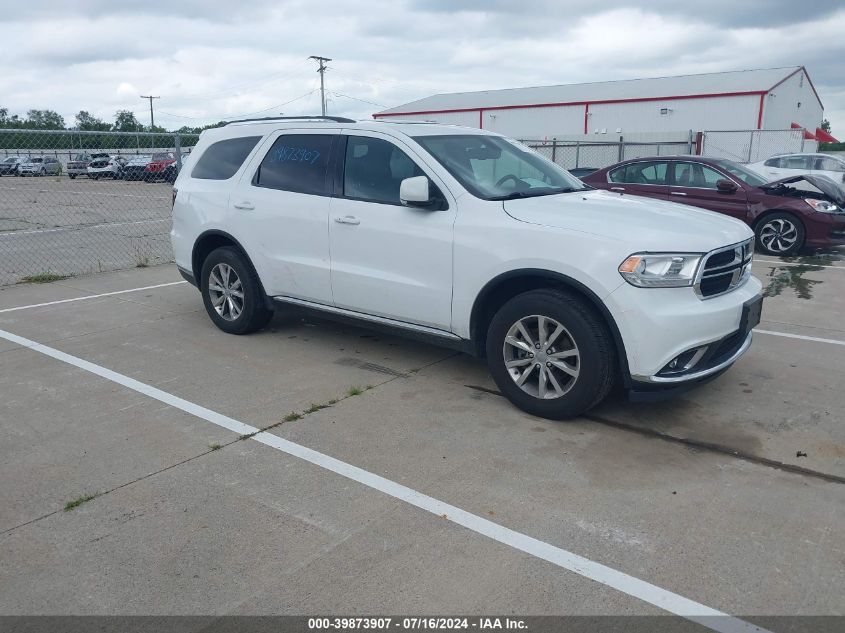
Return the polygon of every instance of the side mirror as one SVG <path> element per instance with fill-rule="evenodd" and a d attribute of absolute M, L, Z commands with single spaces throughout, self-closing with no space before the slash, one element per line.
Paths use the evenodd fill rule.
<path fill-rule="evenodd" d="M 716 187 L 719 192 L 724 193 L 733 193 L 737 191 L 737 185 L 730 180 L 725 179 L 721 179 L 716 182 Z"/>
<path fill-rule="evenodd" d="M 399 196 L 402 203 L 407 206 L 423 207 L 428 206 L 433 202 L 430 196 L 429 178 L 425 176 L 419 176 L 403 179 L 400 184 L 400 189 Z"/>

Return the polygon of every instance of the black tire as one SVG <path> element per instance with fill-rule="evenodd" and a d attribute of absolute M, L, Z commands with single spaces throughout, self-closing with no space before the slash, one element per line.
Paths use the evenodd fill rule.
<path fill-rule="evenodd" d="M 69 179 L 74 179 L 76 178 L 76 174 L 68 174 Z"/>
<path fill-rule="evenodd" d="M 578 296 L 564 291 L 549 289 L 542 289 L 523 293 L 507 301 L 493 317 L 488 329 L 486 344 L 486 353 L 489 370 L 500 391 L 517 407 L 528 413 L 550 419 L 564 419 L 582 414 L 602 401 L 612 388 L 616 373 L 616 353 L 612 337 L 605 322 L 595 309 Z M 538 315 L 555 320 L 568 331 L 557 338 L 570 336 L 578 351 L 578 375 L 561 396 L 548 399 L 542 399 L 523 390 L 511 375 L 505 365 L 505 339 L 511 327 L 521 320 L 532 315 Z"/>
<path fill-rule="evenodd" d="M 41 177 L 45 177 L 46 175 L 46 169 L 42 167 L 39 173 L 39 174 Z"/>
<path fill-rule="evenodd" d="M 801 220 L 792 214 L 785 212 L 776 212 L 765 216 L 755 224 L 755 242 L 759 251 L 769 255 L 782 257 L 794 255 L 803 247 L 805 239 L 805 228 Z M 772 238 L 772 231 L 776 234 L 788 239 L 796 239 L 789 246 L 785 240 L 778 237 Z"/>
<path fill-rule="evenodd" d="M 233 247 L 227 246 L 218 248 L 211 252 L 203 263 L 200 281 L 201 293 L 206 310 L 215 325 L 225 332 L 238 335 L 250 333 L 262 329 L 272 317 L 273 311 L 268 309 L 263 288 L 258 277 L 253 268 L 240 251 Z M 209 291 L 209 281 L 212 270 L 219 264 L 226 264 L 232 268 L 240 280 L 243 294 L 242 310 L 236 318 L 229 320 L 217 312 L 212 303 L 211 293 Z"/>

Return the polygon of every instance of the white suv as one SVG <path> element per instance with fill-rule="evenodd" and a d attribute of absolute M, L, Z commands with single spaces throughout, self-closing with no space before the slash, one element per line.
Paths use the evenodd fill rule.
<path fill-rule="evenodd" d="M 594 190 L 520 143 L 483 130 L 422 123 L 360 122 L 333 117 L 283 118 L 236 122 L 204 132 L 174 186 L 172 245 L 181 274 L 199 288 L 210 318 L 223 331 L 239 335 L 264 327 L 276 309 L 303 309 L 393 330 L 486 357 L 493 379 L 504 394 L 519 408 L 543 417 L 562 418 L 580 414 L 600 402 L 618 379 L 634 396 L 654 397 L 655 392 L 686 387 L 721 373 L 748 349 L 762 304 L 760 281 L 750 275 L 753 232 L 743 223 L 725 216 L 671 203 Z"/>

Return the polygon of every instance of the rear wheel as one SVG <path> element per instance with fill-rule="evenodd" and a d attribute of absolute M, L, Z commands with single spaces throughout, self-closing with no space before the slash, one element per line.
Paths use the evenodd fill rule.
<path fill-rule="evenodd" d="M 784 212 L 777 212 L 763 218 L 756 226 L 755 230 L 757 247 L 766 254 L 777 256 L 787 256 L 795 254 L 803 246 L 805 237 L 805 230 L 802 222 L 792 214 Z"/>
<path fill-rule="evenodd" d="M 76 178 L 76 174 L 68 174 L 69 179 L 74 179 Z"/>
<path fill-rule="evenodd" d="M 531 414 L 553 419 L 561 419 L 579 415 L 599 403 L 610 391 L 614 378 L 615 352 L 611 336 L 605 323 L 595 310 L 578 297 L 562 291 L 546 289 L 523 293 L 506 302 L 494 316 L 489 326 L 486 345 L 487 360 L 492 377 L 504 395 L 519 408 Z"/>
<path fill-rule="evenodd" d="M 240 251 L 232 247 L 223 247 L 213 250 L 203 263 L 201 277 L 201 290 L 205 307 L 210 317 L 217 327 L 229 334 L 246 334 L 263 328 L 269 321 L 273 313 L 266 305 L 263 291 L 257 275 Z"/>

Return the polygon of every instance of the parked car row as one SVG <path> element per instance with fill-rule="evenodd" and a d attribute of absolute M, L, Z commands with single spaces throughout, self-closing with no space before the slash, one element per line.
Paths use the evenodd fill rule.
<path fill-rule="evenodd" d="M 67 163 L 66 173 L 71 180 L 83 175 L 93 180 L 104 178 L 116 180 L 120 179 L 151 182 L 158 181 L 175 182 L 178 171 L 176 152 L 161 152 L 148 155 L 141 155 L 130 157 L 105 153 L 80 153 Z M 0 162 L 0 176 L 9 175 L 17 176 L 32 175 L 56 175 L 62 173 L 62 165 L 56 158 L 47 156 L 26 157 L 8 156 Z M 188 154 L 182 154 L 181 159 L 183 163 L 187 158 Z"/>
<path fill-rule="evenodd" d="M 767 254 L 781 256 L 795 255 L 802 247 L 824 247 L 845 245 L 845 190 L 841 186 L 841 180 L 835 181 L 822 173 L 798 171 L 772 181 L 745 166 L 730 160 L 697 156 L 660 156 L 631 159 L 596 171 L 582 178 L 583 182 L 593 187 L 626 194 L 673 201 L 718 212 L 742 220 L 755 231 L 757 248 Z"/>
<path fill-rule="evenodd" d="M 57 175 L 62 172 L 62 165 L 56 158 L 43 156 L 29 157 L 9 156 L 0 163 L 0 176 L 7 175 L 25 176 L 27 175 L 36 176 Z"/>

